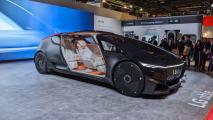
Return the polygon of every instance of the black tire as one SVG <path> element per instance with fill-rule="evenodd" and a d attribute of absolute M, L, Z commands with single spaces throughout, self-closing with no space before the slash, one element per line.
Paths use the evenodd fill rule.
<path fill-rule="evenodd" d="M 136 64 L 132 62 L 125 61 L 120 63 L 115 67 L 113 75 L 113 79 L 115 88 L 122 94 L 129 96 L 136 97 L 140 95 L 141 95 L 142 91 L 144 87 L 144 78 L 142 70 Z"/>
<path fill-rule="evenodd" d="M 47 59 L 46 55 L 42 52 L 37 52 L 39 53 L 36 53 L 34 60 L 37 71 L 41 74 L 46 74 L 50 73 L 47 66 Z"/>

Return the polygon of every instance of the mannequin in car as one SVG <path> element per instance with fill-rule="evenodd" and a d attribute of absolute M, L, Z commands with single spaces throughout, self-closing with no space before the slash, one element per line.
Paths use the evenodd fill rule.
<path fill-rule="evenodd" d="M 78 40 L 77 43 L 78 52 L 80 56 L 80 58 L 86 67 L 93 69 L 97 69 L 98 71 L 103 72 L 105 73 L 106 71 L 105 65 L 102 57 L 99 56 L 92 52 L 92 50 L 88 47 L 86 42 L 83 40 Z"/>
<path fill-rule="evenodd" d="M 61 43 L 62 47 L 61 46 L 62 52 L 64 55 L 66 61 L 70 70 L 72 70 L 78 68 L 78 63 L 77 61 L 79 60 L 79 56 L 76 51 L 75 45 L 72 43 L 70 38 L 64 38 Z"/>

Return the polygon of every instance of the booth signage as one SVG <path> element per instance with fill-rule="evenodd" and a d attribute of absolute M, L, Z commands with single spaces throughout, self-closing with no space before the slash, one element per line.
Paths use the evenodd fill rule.
<path fill-rule="evenodd" d="M 171 19 L 168 21 L 170 24 L 174 24 L 182 22 L 180 20 L 180 19 Z"/>
<path fill-rule="evenodd" d="M 123 21 L 122 25 L 125 26 L 137 26 L 150 25 L 154 25 L 169 24 L 176 24 L 191 23 L 202 23 L 203 17 L 201 16 L 183 16 L 179 17 L 167 17 L 161 18 L 149 19 L 137 20 L 127 21 Z"/>
<path fill-rule="evenodd" d="M 197 95 L 196 96 L 192 98 L 191 102 L 187 103 L 190 105 L 196 107 L 202 108 L 206 108 L 206 107 L 213 96 L 213 92 L 211 91 L 205 91 L 197 93 Z"/>
<path fill-rule="evenodd" d="M 135 26 L 135 21 L 124 21 L 126 22 L 122 22 L 122 26 Z"/>
<path fill-rule="evenodd" d="M 135 25 L 154 25 L 163 24 L 166 22 L 162 20 L 139 20 L 141 21 L 137 21 L 136 20 Z"/>

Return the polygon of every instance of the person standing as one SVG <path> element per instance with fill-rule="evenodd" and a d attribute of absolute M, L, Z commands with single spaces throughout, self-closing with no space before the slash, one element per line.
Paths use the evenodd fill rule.
<path fill-rule="evenodd" d="M 146 39 L 146 37 L 142 37 L 141 41 L 146 42 L 147 42 Z"/>
<path fill-rule="evenodd" d="M 212 72 L 213 70 L 213 38 L 211 38 L 210 44 L 211 42 L 210 48 L 209 61 L 208 71 Z"/>
<path fill-rule="evenodd" d="M 201 60 L 202 56 L 202 53 L 204 48 L 203 44 L 201 40 L 198 40 L 196 44 L 195 43 L 194 53 L 194 57 L 195 63 L 194 67 L 198 68 L 196 69 L 200 71 L 201 67 L 202 58 Z"/>
<path fill-rule="evenodd" d="M 178 41 L 176 40 L 172 40 L 171 43 L 171 48 L 170 46 L 172 53 L 173 53 L 177 55 L 179 55 L 178 45 Z"/>
<path fill-rule="evenodd" d="M 168 42 L 166 38 L 165 38 L 161 40 L 161 44 L 158 46 L 164 49 L 169 51 L 169 46 Z"/>
<path fill-rule="evenodd" d="M 190 52 L 191 52 L 193 48 L 193 44 L 191 40 L 190 41 L 190 36 L 185 36 L 185 40 L 186 40 L 184 47 L 183 57 L 184 58 L 182 59 L 187 61 L 187 66 L 189 69 L 190 65 L 190 61 L 191 63 L 190 56 Z"/>
<path fill-rule="evenodd" d="M 183 56 L 183 53 L 185 44 L 184 37 L 182 37 L 181 42 L 180 40 L 178 48 L 179 50 L 179 56 Z"/>
<path fill-rule="evenodd" d="M 209 39 L 205 39 L 204 44 L 203 56 L 202 63 L 202 70 L 205 71 L 206 71 L 205 68 L 206 66 L 206 62 L 208 58 L 208 56 L 210 52 L 211 43 L 210 43 Z"/>
<path fill-rule="evenodd" d="M 158 38 L 155 36 L 154 35 L 148 43 L 152 44 L 156 46 L 158 45 L 158 43 L 156 39 Z"/>

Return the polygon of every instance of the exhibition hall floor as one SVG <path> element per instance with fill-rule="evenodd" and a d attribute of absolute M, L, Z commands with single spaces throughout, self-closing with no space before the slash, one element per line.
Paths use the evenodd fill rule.
<path fill-rule="evenodd" d="M 187 75 L 185 83 L 183 83 L 181 88 L 177 92 L 166 97 L 144 96 L 138 98 L 128 97 L 120 94 L 110 87 L 110 86 L 87 79 L 79 80 L 79 78 L 73 77 L 63 77 L 60 75 L 42 75 L 37 72 L 34 66 L 33 61 L 29 60 L 29 61 L 10 62 L 4 63 L 0 63 L 0 89 L 1 93 L 0 98 L 0 120 L 74 120 L 146 120 L 202 120 L 209 110 L 213 102 L 212 93 L 213 95 L 213 79 L 205 74 L 191 71 L 186 72 Z"/>

